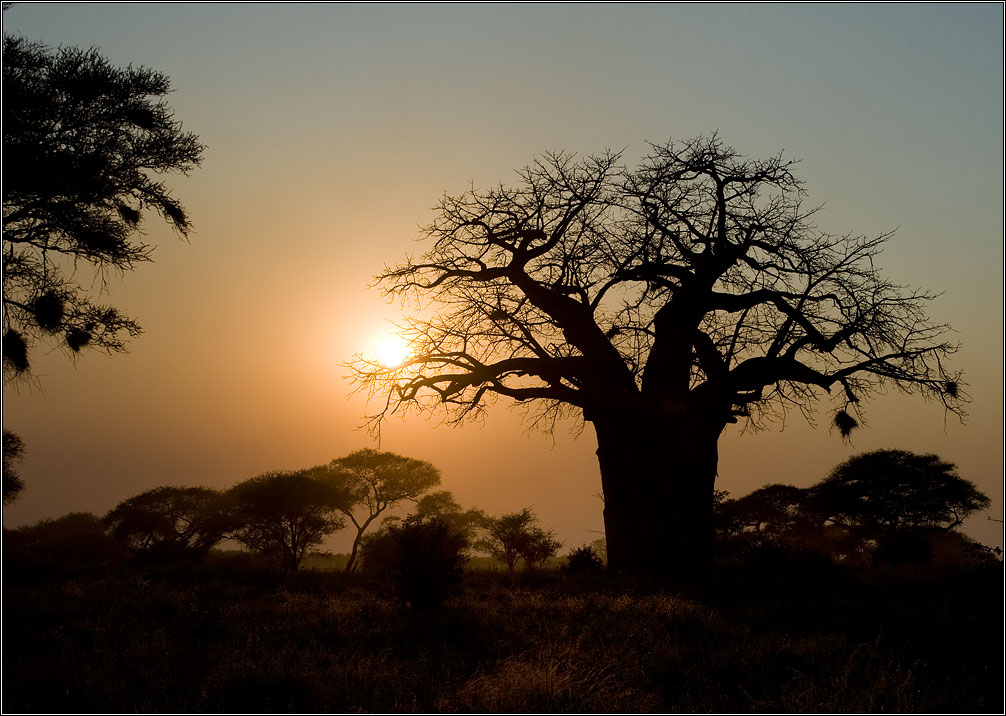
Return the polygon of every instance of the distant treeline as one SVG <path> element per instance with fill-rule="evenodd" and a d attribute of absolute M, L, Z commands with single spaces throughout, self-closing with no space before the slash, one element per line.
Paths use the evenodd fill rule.
<path fill-rule="evenodd" d="M 562 545 L 551 530 L 541 528 L 531 507 L 496 517 L 459 505 L 450 492 L 438 489 L 441 474 L 431 463 L 367 448 L 314 468 L 264 473 L 221 491 L 203 487 L 161 486 L 124 500 L 102 517 L 80 512 L 5 532 L 5 560 L 19 563 L 97 565 L 137 560 L 158 563 L 199 560 L 231 539 L 265 563 L 291 571 L 303 568 L 403 575 L 403 571 L 440 572 L 448 584 L 466 567 L 501 568 L 510 573 L 561 566 L 575 573 L 601 572 L 606 564 L 604 539 L 572 550 L 562 561 L 556 557 Z M 720 560 L 761 559 L 774 554 L 812 554 L 839 563 L 925 564 L 933 561 L 990 559 L 1002 552 L 976 543 L 956 530 L 966 516 L 989 506 L 989 498 L 939 456 L 884 449 L 859 455 L 840 464 L 823 480 L 809 488 L 771 484 L 735 500 L 722 491 L 715 493 L 716 543 Z M 333 556 L 318 549 L 326 537 L 341 529 L 353 529 L 354 541 L 348 555 Z M 413 507 L 404 519 L 386 513 L 405 502 Z"/>

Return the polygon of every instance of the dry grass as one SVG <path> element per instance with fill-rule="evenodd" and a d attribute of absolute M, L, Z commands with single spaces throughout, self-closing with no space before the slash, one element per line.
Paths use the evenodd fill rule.
<path fill-rule="evenodd" d="M 515 583 L 499 574 L 468 574 L 465 592 L 433 615 L 412 614 L 362 580 L 340 574 L 285 575 L 252 567 L 218 565 L 199 568 L 122 569 L 102 575 L 31 576 L 4 570 L 4 710 L 24 712 L 411 712 L 768 712 L 999 712 L 1002 708 L 1002 569 L 908 579 L 879 575 L 723 572 L 691 586 L 568 580 L 557 574 L 535 575 Z"/>

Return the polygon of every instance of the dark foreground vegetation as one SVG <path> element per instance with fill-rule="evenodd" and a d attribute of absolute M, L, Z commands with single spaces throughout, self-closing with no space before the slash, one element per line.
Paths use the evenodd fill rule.
<path fill-rule="evenodd" d="M 466 572 L 457 593 L 437 609 L 420 612 L 403 605 L 382 579 L 358 573 L 279 570 L 244 554 L 212 554 L 203 564 L 143 565 L 137 563 L 86 569 L 5 559 L 3 586 L 3 711 L 8 712 L 610 712 L 615 711 L 1002 712 L 1002 563 L 992 559 L 948 566 L 843 566 L 764 547 L 686 583 L 617 580 L 599 573 L 575 575 L 562 571 Z"/>

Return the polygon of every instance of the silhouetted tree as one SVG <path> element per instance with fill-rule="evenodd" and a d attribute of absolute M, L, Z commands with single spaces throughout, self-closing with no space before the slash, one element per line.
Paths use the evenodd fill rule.
<path fill-rule="evenodd" d="M 468 545 L 472 545 L 477 538 L 478 531 L 483 528 L 486 522 L 486 516 L 483 511 L 476 508 L 464 509 L 455 499 L 451 492 L 445 490 L 426 494 L 417 500 L 414 513 L 418 518 L 429 519 L 440 519 L 455 533 L 460 535 Z"/>
<path fill-rule="evenodd" d="M 191 228 L 189 218 L 158 176 L 172 171 L 187 174 L 199 164 L 203 147 L 194 134 L 183 132 L 163 98 L 171 89 L 167 76 L 143 67 L 115 68 L 94 49 L 59 48 L 55 50 L 20 37 L 3 38 L 3 364 L 5 380 L 30 374 L 30 354 L 37 343 L 55 338 L 74 355 L 86 346 L 111 352 L 124 350 L 125 336 L 137 336 L 140 326 L 114 308 L 93 303 L 76 272 L 86 264 L 94 267 L 101 286 L 108 270 L 125 271 L 150 258 L 150 248 L 139 239 L 141 219 L 149 209 L 158 213 L 183 237 Z"/>
<path fill-rule="evenodd" d="M 346 526 L 342 513 L 355 498 L 346 488 L 328 479 L 316 469 L 268 472 L 237 484 L 226 493 L 232 524 L 229 535 L 254 551 L 290 570 L 297 570 L 306 556 L 330 534 Z"/>
<path fill-rule="evenodd" d="M 357 530 L 346 567 L 348 573 L 357 567 L 357 557 L 361 541 L 368 527 L 386 510 L 405 500 L 416 500 L 426 492 L 440 483 L 441 477 L 438 469 L 428 462 L 402 456 L 389 452 L 380 452 L 370 449 L 364 449 L 332 461 L 326 468 L 317 468 L 325 478 L 351 496 L 340 508 Z"/>
<path fill-rule="evenodd" d="M 724 500 L 717 508 L 718 526 L 727 541 L 723 544 L 732 544 L 745 550 L 760 546 L 799 552 L 813 552 L 840 559 L 863 553 L 865 545 L 860 535 L 853 534 L 846 525 L 836 524 L 817 508 L 813 489 L 781 484 L 770 484 L 740 498 Z"/>
<path fill-rule="evenodd" d="M 971 482 L 958 474 L 954 465 L 933 454 L 917 454 L 902 450 L 877 450 L 852 457 L 838 465 L 828 477 L 813 487 L 814 507 L 835 521 L 888 532 L 909 528 L 938 528 L 949 530 L 959 526 L 967 516 L 990 505 L 990 499 Z"/>
<path fill-rule="evenodd" d="M 546 531 L 536 525 L 537 518 L 529 506 L 518 512 L 505 514 L 499 517 L 491 517 L 487 518 L 483 537 L 478 547 L 506 565 L 509 573 L 513 575 L 520 560 L 528 567 L 540 566 L 545 560 L 556 554 L 561 545 L 554 537 L 551 531 Z"/>
<path fill-rule="evenodd" d="M 466 553 L 473 547 L 486 523 L 486 516 L 482 511 L 474 508 L 464 510 L 450 491 L 443 490 L 426 494 L 417 500 L 414 512 L 404 518 L 423 521 L 439 521 L 447 525 L 451 533 L 460 537 L 464 545 L 463 549 Z M 391 528 L 403 525 L 403 518 L 392 515 L 384 518 L 379 529 L 366 535 L 361 539 L 358 563 L 366 573 L 390 572 L 397 552 L 390 532 Z"/>
<path fill-rule="evenodd" d="M 2 458 L 2 468 L 3 474 L 2 479 L 3 501 L 4 505 L 12 503 L 24 489 L 24 482 L 14 466 L 23 459 L 25 450 L 24 444 L 20 436 L 7 429 L 3 429 Z"/>
<path fill-rule="evenodd" d="M 206 487 L 187 487 L 161 486 L 124 500 L 108 513 L 104 519 L 112 536 L 138 553 L 167 558 L 202 555 L 224 539 L 224 533 L 229 526 L 220 493 Z"/>
<path fill-rule="evenodd" d="M 4 532 L 4 548 L 5 566 L 10 566 L 10 560 L 15 562 L 64 567 L 91 567 L 122 562 L 130 556 L 130 550 L 110 536 L 102 519 L 90 513 L 74 512 L 55 519 L 44 519 L 34 524 Z"/>
<path fill-rule="evenodd" d="M 711 557 L 713 492 L 718 459 L 717 442 L 726 425 L 744 419 L 753 428 L 793 407 L 804 413 L 822 393 L 833 397 L 836 426 L 847 435 L 862 400 L 889 386 L 935 398 L 957 413 L 964 397 L 959 374 L 947 366 L 957 347 L 944 339 L 946 327 L 929 322 L 924 309 L 932 295 L 898 286 L 883 277 L 875 262 L 888 234 L 874 238 L 827 234 L 810 223 L 815 210 L 802 207 L 803 188 L 782 156 L 752 161 L 712 137 L 654 146 L 637 171 L 622 170 L 613 154 L 579 160 L 564 154 L 549 154 L 521 173 L 521 184 L 443 197 L 435 220 L 425 231 L 429 251 L 379 275 L 385 294 L 433 308 L 403 326 L 413 355 L 395 368 L 359 356 L 353 364 L 358 387 L 379 398 L 381 409 L 369 418 L 373 430 L 395 410 L 445 411 L 449 421 L 478 417 L 497 396 L 526 403 L 536 424 L 549 431 L 560 417 L 575 415 L 592 424 L 597 435 L 609 563 L 616 571 L 661 572 L 705 564 Z"/>
<path fill-rule="evenodd" d="M 901 450 L 879 450 L 854 456 L 838 465 L 827 478 L 808 488 L 777 484 L 765 486 L 739 499 L 724 501 L 719 512 L 727 532 L 744 537 L 747 544 L 769 544 L 793 550 L 812 550 L 840 559 L 872 555 L 881 561 L 922 563 L 929 559 L 935 531 L 947 532 L 960 525 L 965 517 L 990 505 L 989 499 L 970 482 L 957 474 L 955 466 L 934 455 L 919 455 Z"/>
<path fill-rule="evenodd" d="M 770 539 L 777 538 L 792 528 L 798 522 L 802 522 L 807 519 L 806 508 L 809 497 L 809 490 L 790 485 L 778 484 L 771 484 L 758 489 L 741 498 L 724 500 L 719 507 L 725 519 L 729 531 L 738 532 L 749 531 Z"/>

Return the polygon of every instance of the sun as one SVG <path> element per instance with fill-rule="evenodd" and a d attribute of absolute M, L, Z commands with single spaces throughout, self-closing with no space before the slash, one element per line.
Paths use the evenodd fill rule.
<path fill-rule="evenodd" d="M 373 347 L 373 354 L 377 361 L 387 368 L 392 368 L 398 366 L 405 361 L 409 353 L 409 345 L 407 341 L 399 335 L 392 333 L 385 333 L 376 340 Z"/>

